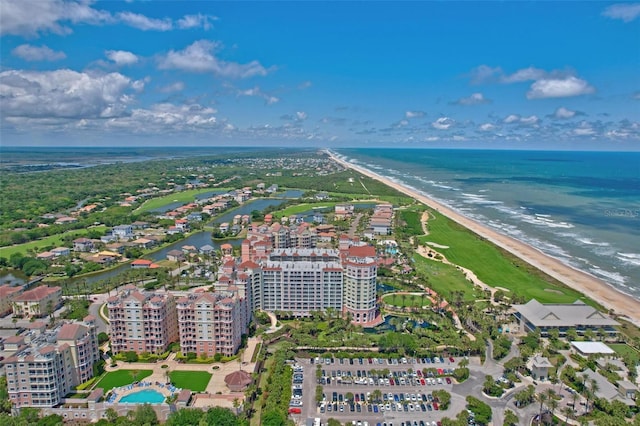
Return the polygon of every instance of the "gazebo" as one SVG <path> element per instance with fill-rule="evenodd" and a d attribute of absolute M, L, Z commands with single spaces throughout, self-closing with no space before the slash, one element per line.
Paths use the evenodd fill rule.
<path fill-rule="evenodd" d="M 253 379 L 250 374 L 244 371 L 240 370 L 234 372 L 227 375 L 224 380 L 227 386 L 231 391 L 236 392 L 240 392 L 245 390 L 253 381 Z"/>

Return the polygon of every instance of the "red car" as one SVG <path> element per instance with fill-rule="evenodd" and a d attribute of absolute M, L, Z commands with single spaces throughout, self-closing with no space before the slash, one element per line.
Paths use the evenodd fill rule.
<path fill-rule="evenodd" d="M 301 414 L 301 409 L 299 408 L 293 407 L 295 408 L 290 408 L 289 411 L 290 414 Z"/>
<path fill-rule="evenodd" d="M 456 362 L 455 361 L 453 357 L 449 357 L 449 361 L 452 363 Z"/>
<path fill-rule="evenodd" d="M 439 410 L 439 406 L 437 402 L 433 402 L 433 405 L 432 403 L 434 410 L 438 411 L 436 410 Z"/>
<path fill-rule="evenodd" d="M 425 380 L 424 379 L 420 379 L 420 381 L 421 385 L 425 386 L 426 384 Z"/>
<path fill-rule="evenodd" d="M 447 378 L 445 379 L 447 384 L 451 384 L 452 382 L 450 378 L 449 377 L 445 377 Z"/>

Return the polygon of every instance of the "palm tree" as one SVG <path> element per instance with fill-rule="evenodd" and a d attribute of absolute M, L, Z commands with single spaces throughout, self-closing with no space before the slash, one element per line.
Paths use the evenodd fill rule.
<path fill-rule="evenodd" d="M 598 384 L 596 380 L 595 379 L 591 379 L 589 382 L 590 387 L 590 391 L 592 398 L 592 400 L 596 398 L 596 395 L 597 393 L 600 389 Z M 586 409 L 588 409 L 588 400 L 587 403 Z"/>
<path fill-rule="evenodd" d="M 539 393 L 535 395 L 535 400 L 540 403 L 539 413 L 538 422 L 539 424 L 542 420 L 542 412 L 544 403 L 547 401 L 548 397 L 546 393 Z"/>
<path fill-rule="evenodd" d="M 570 407 L 566 406 L 561 410 L 565 417 L 565 426 L 568 422 L 569 418 L 573 419 L 574 412 L 572 408 Z"/>
<path fill-rule="evenodd" d="M 548 403 L 552 418 L 556 409 L 557 409 L 559 404 L 557 400 L 554 398 L 550 398 L 549 403 Z"/>

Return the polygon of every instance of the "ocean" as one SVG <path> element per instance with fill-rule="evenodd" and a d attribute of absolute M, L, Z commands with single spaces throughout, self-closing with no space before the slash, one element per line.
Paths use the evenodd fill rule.
<path fill-rule="evenodd" d="M 460 213 L 500 232 L 520 240 L 569 265 L 599 278 L 624 292 L 640 300 L 640 152 L 600 152 L 473 150 L 378 149 L 336 149 L 332 150 L 350 161 L 411 188 L 446 205 Z"/>

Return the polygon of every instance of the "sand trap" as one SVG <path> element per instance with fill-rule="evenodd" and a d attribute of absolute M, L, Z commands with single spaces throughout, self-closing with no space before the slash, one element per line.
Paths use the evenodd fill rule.
<path fill-rule="evenodd" d="M 437 243 L 433 242 L 427 242 L 425 243 L 433 247 L 443 249 L 448 249 L 449 247 L 450 246 L 441 245 Z"/>

